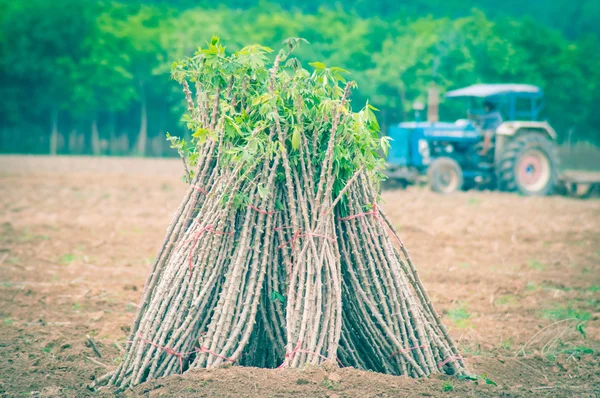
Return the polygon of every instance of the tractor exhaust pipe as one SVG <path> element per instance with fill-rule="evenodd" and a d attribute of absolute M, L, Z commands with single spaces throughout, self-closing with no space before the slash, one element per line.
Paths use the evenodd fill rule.
<path fill-rule="evenodd" d="M 439 89 L 434 85 L 428 89 L 427 102 L 428 100 L 427 113 L 427 122 L 439 122 Z"/>

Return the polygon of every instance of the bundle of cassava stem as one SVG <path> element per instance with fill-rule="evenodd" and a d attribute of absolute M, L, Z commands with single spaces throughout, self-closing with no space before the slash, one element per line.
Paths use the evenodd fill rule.
<path fill-rule="evenodd" d="M 98 385 L 105 384 L 124 388 L 167 375 L 228 364 L 272 368 L 299 367 L 329 363 L 397 375 L 420 377 L 435 373 L 464 374 L 464 362 L 431 303 L 404 246 L 380 205 L 379 189 L 388 139 L 381 136 L 371 104 L 354 113 L 349 96 L 356 83 L 345 80 L 346 71 L 314 62 L 307 71 L 293 55 L 304 39 L 288 39 L 276 56 L 270 48 L 253 44 L 229 55 L 216 37 L 193 56 L 173 64 L 172 77 L 182 85 L 188 109 L 184 120 L 191 133 L 189 140 L 167 136 L 182 157 L 189 188 L 170 224 L 163 243 L 150 270 L 124 356 L 117 369 L 97 381 Z"/>

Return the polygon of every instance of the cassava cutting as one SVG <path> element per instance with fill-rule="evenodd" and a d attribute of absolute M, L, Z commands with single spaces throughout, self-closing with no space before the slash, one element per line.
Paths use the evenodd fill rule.
<path fill-rule="evenodd" d="M 353 113 L 349 98 L 355 84 L 344 79 L 345 70 L 313 62 L 310 73 L 291 55 L 303 39 L 289 39 L 270 64 L 270 49 L 256 44 L 229 55 L 215 37 L 210 44 L 190 58 L 173 64 L 173 77 L 182 85 L 188 109 L 186 120 L 193 137 L 189 143 L 176 137 L 168 137 L 183 159 L 190 186 L 167 231 L 166 237 L 150 272 L 128 342 L 126 355 L 116 370 L 98 382 L 123 387 L 194 368 L 212 368 L 225 363 L 272 368 L 295 367 L 329 362 L 392 374 L 418 377 L 440 372 L 455 374 L 464 372 L 464 363 L 433 307 L 403 244 L 379 204 L 378 188 L 383 162 L 378 153 L 387 149 L 387 140 L 379 136 L 379 127 L 370 104 Z"/>

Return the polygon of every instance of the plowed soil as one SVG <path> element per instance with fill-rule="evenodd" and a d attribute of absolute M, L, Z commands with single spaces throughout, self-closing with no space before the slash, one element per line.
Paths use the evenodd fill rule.
<path fill-rule="evenodd" d="M 471 369 L 478 378 L 476 382 L 441 376 L 418 380 L 344 368 L 338 369 L 268 370 L 235 366 L 206 371 L 196 371 L 152 381 L 117 394 L 125 396 L 204 397 L 285 397 L 524 396 L 572 396 L 593 397 L 600 396 L 600 199 L 580 200 L 561 197 L 529 198 L 493 192 L 468 192 L 442 197 L 421 188 L 384 192 L 385 205 L 412 256 L 436 308 L 443 317 Z M 86 386 L 118 364 L 148 271 L 171 216 L 186 191 L 180 177 L 182 168 L 178 160 L 152 159 L 0 156 L 0 397 L 43 396 L 61 397 L 114 396 L 115 390 L 90 391 Z M 87 335 L 95 343 L 101 357 L 91 349 Z"/>

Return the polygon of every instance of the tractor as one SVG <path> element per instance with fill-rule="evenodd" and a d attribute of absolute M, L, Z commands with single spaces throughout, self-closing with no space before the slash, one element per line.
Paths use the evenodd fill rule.
<path fill-rule="evenodd" d="M 466 99 L 470 101 L 468 117 L 454 122 L 420 121 L 401 123 L 388 129 L 388 134 L 392 139 L 387 158 L 388 167 L 386 173 L 390 180 L 399 182 L 403 185 L 410 184 L 425 176 L 432 191 L 447 194 L 476 187 L 515 192 L 530 196 L 551 194 L 559 185 L 559 162 L 556 144 L 556 132 L 547 122 L 538 120 L 543 104 L 543 92 L 539 87 L 523 84 L 477 84 L 468 87 L 447 92 L 444 96 L 448 99 Z M 501 118 L 491 131 L 485 127 L 485 116 L 481 116 L 481 103 L 493 104 Z M 429 107 L 437 110 L 437 102 L 430 99 Z M 417 113 L 425 108 L 421 106 L 414 106 Z M 436 116 L 427 119 L 438 120 Z"/>

